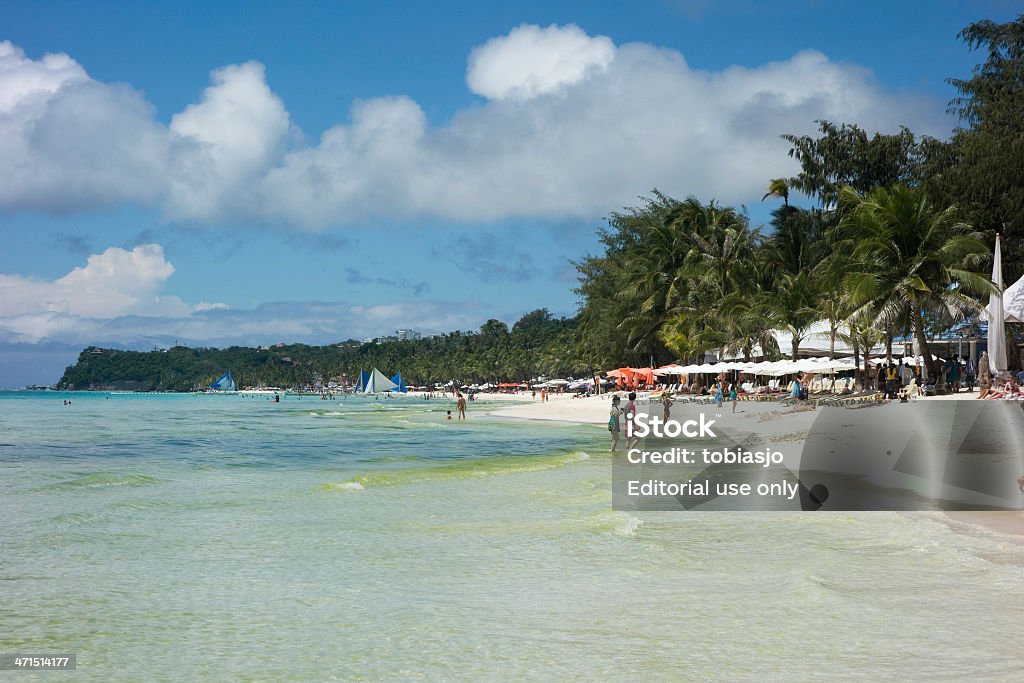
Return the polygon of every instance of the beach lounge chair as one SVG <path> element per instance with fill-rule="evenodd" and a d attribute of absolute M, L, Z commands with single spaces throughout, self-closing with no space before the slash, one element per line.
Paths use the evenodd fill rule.
<path fill-rule="evenodd" d="M 912 378 L 910 383 L 902 388 L 899 393 L 900 397 L 905 397 L 909 399 L 913 399 L 924 395 L 921 389 L 917 384 L 917 378 Z"/>

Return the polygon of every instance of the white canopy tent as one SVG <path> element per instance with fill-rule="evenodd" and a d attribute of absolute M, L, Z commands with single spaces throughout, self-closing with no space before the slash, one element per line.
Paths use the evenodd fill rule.
<path fill-rule="evenodd" d="M 1006 289 L 1003 293 L 1003 301 L 1004 321 L 1009 322 L 1024 323 L 1024 276 L 1021 279 Z"/>
<path fill-rule="evenodd" d="M 660 375 L 671 374 L 710 374 L 715 375 L 725 372 L 737 371 L 760 376 L 779 376 L 804 372 L 820 373 L 818 372 L 850 371 L 856 369 L 852 358 L 845 358 L 811 357 L 796 360 L 765 361 L 755 363 L 731 361 L 712 364 L 689 365 L 683 366 L 676 365 L 659 368 L 655 373 Z"/>
<path fill-rule="evenodd" d="M 1024 276 L 1012 285 L 1006 288 L 1003 292 L 1003 320 L 1007 322 L 1024 323 Z M 979 314 L 979 319 L 983 321 L 989 321 L 988 309 L 986 308 Z"/>

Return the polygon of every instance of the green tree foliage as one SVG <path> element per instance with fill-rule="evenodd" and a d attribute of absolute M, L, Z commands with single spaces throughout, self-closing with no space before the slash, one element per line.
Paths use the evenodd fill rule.
<path fill-rule="evenodd" d="M 832 209 L 837 206 L 840 189 L 844 186 L 850 186 L 865 194 L 880 186 L 888 186 L 898 182 L 908 182 L 915 178 L 920 163 L 921 151 L 913 133 L 903 126 L 897 134 L 889 135 L 877 133 L 869 137 L 867 133 L 856 125 L 844 123 L 840 125 L 822 120 L 818 122 L 821 134 L 818 138 L 785 134 L 781 137 L 792 144 L 788 154 L 801 164 L 801 172 L 789 180 L 789 186 L 817 200 L 821 209 Z"/>
<path fill-rule="evenodd" d="M 987 234 L 989 241 L 994 232 L 1002 230 L 1007 238 L 1004 242 L 1004 259 L 1005 275 L 1012 280 L 1024 273 L 1024 13 L 1014 21 L 1000 24 L 985 20 L 967 26 L 958 36 L 970 49 L 984 51 L 986 60 L 974 68 L 970 79 L 948 79 L 960 95 L 950 102 L 950 109 L 958 115 L 963 126 L 956 131 L 949 142 L 929 140 L 925 146 L 924 182 L 931 198 L 942 205 L 958 204 L 963 210 L 961 215 Z"/>
<path fill-rule="evenodd" d="M 598 238 L 604 249 L 604 254 L 588 256 L 573 264 L 579 272 L 579 285 L 573 291 L 581 297 L 577 351 L 581 358 L 595 367 L 615 367 L 645 363 L 652 355 L 660 359 L 669 356 L 669 352 L 656 336 L 630 340 L 630 333 L 620 327 L 626 318 L 635 314 L 636 301 L 625 292 L 636 270 L 631 263 L 632 256 L 642 249 L 652 230 L 667 223 L 670 213 L 680 203 L 654 190 L 652 198 L 644 198 L 641 206 L 610 214 L 607 228 L 598 231 Z"/>
<path fill-rule="evenodd" d="M 528 380 L 539 375 L 554 376 L 587 375 L 600 368 L 582 363 L 574 351 L 575 319 L 555 319 L 545 310 L 528 314 L 509 333 L 507 325 L 494 319 L 485 323 L 480 334 L 458 332 L 421 339 L 375 343 L 347 342 L 332 346 L 284 345 L 267 348 L 234 347 L 223 349 L 174 347 L 165 351 L 142 352 L 89 348 L 81 353 L 77 363 L 67 369 L 57 386 L 76 389 L 107 388 L 134 390 L 190 391 L 204 389 L 226 371 L 230 371 L 238 386 L 258 386 L 297 387 L 344 376 L 350 385 L 362 369 L 378 368 L 388 374 L 400 371 L 407 384 L 416 385 L 453 380 L 470 382 Z"/>
<path fill-rule="evenodd" d="M 509 333 L 508 325 L 502 321 L 495 319 L 490 319 L 481 326 L 480 332 L 482 335 L 496 337 L 503 337 Z"/>
<path fill-rule="evenodd" d="M 843 284 L 851 303 L 861 311 L 873 311 L 877 328 L 896 329 L 908 320 L 925 358 L 932 361 L 925 331 L 926 319 L 945 320 L 978 310 L 977 300 L 970 295 L 984 295 L 992 290 L 990 280 L 974 271 L 987 262 L 988 250 L 981 240 L 981 234 L 957 219 L 955 206 L 939 211 L 931 209 L 922 190 L 898 185 L 889 188 L 879 188 L 864 196 L 849 186 L 840 195 L 847 211 L 835 232 L 834 269 L 845 271 Z M 935 377 L 938 368 L 930 368 Z"/>
<path fill-rule="evenodd" d="M 588 257 L 575 265 L 580 273 L 578 292 L 584 300 L 580 313 L 580 347 L 584 356 L 599 366 L 633 365 L 664 361 L 676 357 L 695 357 L 708 350 L 738 348 L 761 331 L 749 327 L 764 316 L 740 311 L 739 304 L 752 298 L 760 284 L 756 255 L 763 242 L 758 229 L 752 229 L 744 215 L 714 202 L 703 204 L 693 197 L 681 202 L 655 191 L 640 207 L 610 216 L 610 228 L 598 234 L 605 247 L 604 255 Z M 728 302 L 738 306 L 726 313 Z"/>

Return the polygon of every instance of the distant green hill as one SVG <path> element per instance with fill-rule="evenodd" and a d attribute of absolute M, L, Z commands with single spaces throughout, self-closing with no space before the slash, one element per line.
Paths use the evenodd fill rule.
<path fill-rule="evenodd" d="M 497 319 L 486 322 L 479 332 L 459 332 L 413 340 L 364 343 L 353 340 L 330 346 L 280 345 L 268 348 L 231 347 L 222 349 L 177 346 L 170 349 L 142 352 L 89 347 L 82 351 L 75 365 L 68 367 L 57 386 L 62 389 L 104 389 L 154 391 L 188 391 L 204 389 L 228 370 L 239 387 L 267 386 L 290 387 L 344 377 L 350 384 L 362 369 L 378 368 L 387 375 L 400 371 L 407 384 L 417 385 L 454 379 L 469 382 L 527 380 L 542 374 L 551 377 L 590 373 L 593 369 L 580 362 L 575 351 L 576 319 L 553 319 L 545 308 L 526 315 L 510 329 Z"/>

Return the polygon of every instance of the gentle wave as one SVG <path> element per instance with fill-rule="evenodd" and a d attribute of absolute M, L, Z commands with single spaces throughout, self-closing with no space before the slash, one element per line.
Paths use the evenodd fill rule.
<path fill-rule="evenodd" d="M 380 470 L 357 476 L 351 480 L 337 484 L 325 484 L 324 489 L 335 490 L 346 484 L 359 484 L 361 488 L 402 485 L 430 481 L 471 479 L 494 476 L 544 471 L 583 461 L 590 458 L 589 454 L 581 451 L 576 451 L 568 454 L 557 456 L 525 456 L 479 459 L 430 467 Z"/>
<path fill-rule="evenodd" d="M 137 474 L 124 474 L 107 472 L 109 473 L 95 473 L 37 488 L 35 491 L 62 491 L 119 486 L 133 487 L 138 486 L 145 486 L 162 483 L 161 479 L 149 476 Z"/>

